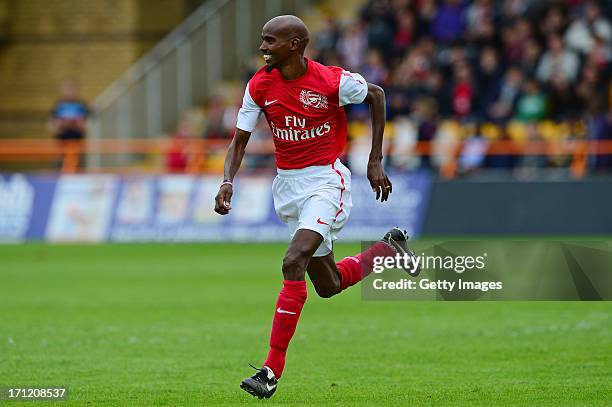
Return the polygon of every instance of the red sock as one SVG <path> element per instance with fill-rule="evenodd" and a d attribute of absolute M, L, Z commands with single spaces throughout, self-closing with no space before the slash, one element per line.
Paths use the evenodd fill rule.
<path fill-rule="evenodd" d="M 264 365 L 272 369 L 277 379 L 281 377 L 284 368 L 286 352 L 290 341 L 295 331 L 302 308 L 307 298 L 306 282 L 304 280 L 300 281 L 284 280 L 282 288 L 277 301 L 272 327 L 270 342 L 270 350 Z"/>
<path fill-rule="evenodd" d="M 341 289 L 344 290 L 350 286 L 354 285 L 360 281 L 372 272 L 374 262 L 373 258 L 379 256 L 395 256 L 396 252 L 388 244 L 381 242 L 377 242 L 373 246 L 361 253 L 351 257 L 347 257 L 340 261 L 336 265 L 341 275 Z"/>

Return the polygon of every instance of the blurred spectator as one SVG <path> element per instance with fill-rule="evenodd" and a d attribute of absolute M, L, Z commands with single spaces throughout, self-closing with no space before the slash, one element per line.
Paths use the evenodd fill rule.
<path fill-rule="evenodd" d="M 410 92 L 410 78 L 408 72 L 409 72 L 407 64 L 404 62 L 396 69 L 386 89 L 387 103 L 387 117 L 392 120 L 399 115 L 407 115 L 410 111 L 410 104 L 412 96 Z"/>
<path fill-rule="evenodd" d="M 360 69 L 367 51 L 368 45 L 368 41 L 363 27 L 360 23 L 356 22 L 349 25 L 343 33 L 338 42 L 338 51 L 344 66 L 346 69 L 358 72 Z"/>
<path fill-rule="evenodd" d="M 351 147 L 347 159 L 347 164 L 352 173 L 354 174 L 367 175 L 367 163 L 371 145 L 371 139 L 369 136 L 370 121 L 368 117 L 360 116 L 358 118 L 352 121 L 349 130 L 349 137 L 351 140 Z M 385 145 L 390 141 L 386 138 L 383 142 L 383 151 L 386 151 Z M 383 165 L 385 165 L 389 157 L 385 154 Z"/>
<path fill-rule="evenodd" d="M 564 30 L 565 30 L 567 22 L 565 14 L 565 9 L 558 5 L 552 3 L 552 5 L 542 2 L 537 5 L 543 9 L 544 13 L 544 19 L 536 19 L 541 22 L 538 25 L 539 30 L 542 37 L 547 38 L 553 35 L 561 35 Z"/>
<path fill-rule="evenodd" d="M 523 88 L 523 93 L 519 98 L 517 102 L 516 118 L 521 121 L 531 123 L 542 119 L 546 116 L 547 101 L 545 94 L 541 90 L 540 86 L 537 81 L 533 79 L 528 79 Z"/>
<path fill-rule="evenodd" d="M 474 113 L 475 97 L 475 93 L 470 66 L 464 62 L 460 62 L 455 65 L 454 74 L 454 82 L 452 90 L 452 103 L 453 111 L 457 118 L 464 119 Z"/>
<path fill-rule="evenodd" d="M 439 7 L 432 23 L 431 32 L 434 39 L 443 43 L 449 43 L 461 39 L 462 36 L 466 27 L 465 20 L 465 7 L 462 5 L 460 0 L 443 0 L 442 5 Z"/>
<path fill-rule="evenodd" d="M 482 27 L 479 31 L 479 35 L 471 40 L 471 44 L 478 50 L 482 49 L 484 47 L 488 46 L 492 46 L 499 49 L 501 48 L 501 37 L 495 26 L 494 20 L 487 20 L 482 23 Z"/>
<path fill-rule="evenodd" d="M 404 58 L 396 69 L 390 79 L 388 89 L 389 111 L 389 118 L 393 118 L 397 114 L 408 114 L 410 110 L 410 102 L 421 95 L 429 93 L 429 89 L 432 65 L 429 55 L 429 43 L 426 39 L 422 39 L 418 45 Z"/>
<path fill-rule="evenodd" d="M 396 169 L 404 169 L 408 170 L 413 169 L 420 163 L 420 157 L 415 157 L 414 150 L 417 140 L 417 130 L 412 120 L 406 116 L 397 116 L 393 122 L 393 134 L 391 154 L 391 165 Z"/>
<path fill-rule="evenodd" d="M 185 121 L 181 121 L 177 127 L 176 131 L 170 135 L 170 141 L 168 149 L 166 153 L 166 170 L 171 173 L 183 173 L 187 170 L 189 158 L 189 141 L 193 136 L 191 125 Z"/>
<path fill-rule="evenodd" d="M 414 49 L 418 52 L 421 58 L 421 66 L 424 68 L 422 69 L 430 71 L 435 65 L 436 53 L 436 44 L 430 36 L 422 36 L 415 45 Z"/>
<path fill-rule="evenodd" d="M 476 0 L 468 7 L 466 12 L 467 32 L 471 40 L 478 38 L 484 34 L 487 25 L 493 20 L 495 13 L 492 0 Z"/>
<path fill-rule="evenodd" d="M 246 168 L 254 169 L 275 168 L 275 160 L 273 154 L 266 155 L 261 153 L 260 151 L 255 152 L 251 150 L 256 146 L 257 143 L 263 143 L 272 139 L 272 134 L 266 120 L 259 120 L 254 130 L 251 135 L 250 140 L 244 160 Z"/>
<path fill-rule="evenodd" d="M 461 63 L 469 63 L 469 59 L 468 50 L 463 43 L 456 43 L 450 47 L 441 49 L 438 55 L 437 61 L 440 67 L 444 73 L 446 77 L 451 77 L 457 65 Z"/>
<path fill-rule="evenodd" d="M 502 11 L 506 19 L 511 19 L 519 16 L 526 15 L 528 11 L 532 4 L 536 0 L 503 0 Z"/>
<path fill-rule="evenodd" d="M 507 24 L 502 30 L 504 59 L 507 63 L 512 65 L 517 64 L 524 58 L 526 52 L 526 48 L 529 42 L 534 40 L 531 23 L 528 19 L 523 17 L 516 20 L 515 24 Z M 537 64 L 537 59 L 533 62 Z M 537 56 L 539 57 L 539 52 Z"/>
<path fill-rule="evenodd" d="M 574 81 L 577 77 L 579 65 L 579 60 L 575 53 L 565 48 L 560 34 L 551 34 L 548 38 L 548 49 L 543 55 L 537 69 L 537 76 L 540 81 L 544 82 L 548 82 L 554 73 L 561 75 L 566 81 Z"/>
<path fill-rule="evenodd" d="M 609 21 L 603 17 L 599 5 L 594 1 L 588 1 L 584 7 L 584 11 L 581 16 L 570 25 L 565 35 L 565 41 L 570 48 L 584 54 L 588 54 L 595 46 L 596 38 L 600 39 L 604 46 L 609 46 L 612 41 L 612 26 Z"/>
<path fill-rule="evenodd" d="M 415 86 L 419 86 L 420 82 L 426 80 L 430 73 L 432 66 L 431 62 L 427 56 L 420 48 L 414 48 L 407 56 L 404 61 L 406 65 L 407 71 L 406 73 L 410 76 L 411 83 Z"/>
<path fill-rule="evenodd" d="M 415 40 L 415 18 L 413 12 L 406 9 L 399 12 L 397 16 L 397 28 L 393 40 L 393 56 L 395 57 L 403 55 L 406 50 Z"/>
<path fill-rule="evenodd" d="M 322 63 L 324 62 L 325 65 L 332 66 L 342 66 L 343 64 L 341 58 L 339 54 L 335 49 L 324 54 L 322 54 Z"/>
<path fill-rule="evenodd" d="M 522 56 L 519 64 L 520 64 L 524 74 L 529 77 L 535 77 L 538 67 L 539 59 L 540 61 L 541 48 L 538 42 L 534 39 L 528 39 L 524 45 Z"/>
<path fill-rule="evenodd" d="M 515 109 L 516 104 L 520 95 L 523 78 L 521 70 L 517 67 L 510 67 L 506 72 L 500 83 L 499 93 L 497 99 L 488 107 L 487 114 L 488 112 L 487 118 L 497 122 L 505 123 L 506 121 L 510 119 Z"/>
<path fill-rule="evenodd" d="M 432 141 L 432 146 L 431 155 L 428 157 L 423 157 L 423 159 L 431 160 L 431 163 L 437 168 L 444 168 L 456 160 L 457 150 L 460 146 L 461 127 L 458 123 L 451 121 L 444 121 L 439 124 L 439 127 L 436 122 L 435 124 L 437 128 L 436 131 L 435 136 Z"/>
<path fill-rule="evenodd" d="M 474 171 L 483 166 L 486 157 L 486 153 L 488 146 L 488 142 L 481 133 L 481 127 L 479 126 L 471 125 L 467 127 L 468 136 L 465 139 L 462 146 L 462 150 L 460 154 L 458 164 L 460 173 L 469 173 Z"/>
<path fill-rule="evenodd" d="M 414 1 L 412 0 L 391 0 L 391 5 L 392 13 L 395 14 L 401 13 L 401 12 L 409 9 L 413 7 L 414 5 Z"/>
<path fill-rule="evenodd" d="M 388 71 L 383 59 L 382 55 L 379 51 L 374 49 L 369 49 L 367 56 L 366 61 L 361 70 L 361 73 L 367 81 L 378 85 L 382 85 L 387 81 Z"/>
<path fill-rule="evenodd" d="M 56 140 L 83 140 L 86 134 L 86 121 L 89 114 L 89 110 L 87 105 L 81 98 L 78 84 L 73 80 L 69 79 L 62 82 L 60 89 L 61 94 L 59 99 L 52 108 L 47 125 L 49 131 Z"/>
<path fill-rule="evenodd" d="M 583 108 L 589 105 L 590 100 L 601 99 L 603 94 L 606 92 L 606 83 L 601 74 L 595 65 L 591 63 L 587 63 L 584 67 L 579 81 L 576 87 L 576 93 Z"/>
<path fill-rule="evenodd" d="M 502 76 L 503 72 L 501 68 L 496 50 L 490 46 L 482 50 L 480 54 L 478 69 L 477 73 L 478 79 L 477 105 L 478 115 L 482 118 L 486 118 L 488 114 L 487 110 L 497 99 L 499 95 Z"/>
<path fill-rule="evenodd" d="M 367 23 L 367 41 L 370 48 L 380 50 L 387 58 L 390 54 L 395 30 L 395 17 L 389 0 L 370 0 L 362 10 L 361 15 L 362 20 Z"/>
<path fill-rule="evenodd" d="M 424 85 L 424 95 L 432 98 L 436 103 L 437 111 L 443 116 L 447 116 L 451 115 L 452 111 L 450 104 L 450 89 L 445 86 L 444 79 L 440 71 L 436 70 L 430 73 Z"/>
<path fill-rule="evenodd" d="M 588 128 L 589 140 L 600 142 L 612 143 L 612 107 L 608 105 L 606 109 L 606 104 L 605 95 L 600 94 L 593 97 L 588 106 L 589 114 L 587 123 Z M 593 170 L 599 171 L 612 169 L 612 154 L 607 154 L 602 152 L 601 154 L 594 154 L 589 157 L 589 167 Z M 607 149 L 598 146 L 595 151 Z"/>
<path fill-rule="evenodd" d="M 553 119 L 559 121 L 575 119 L 578 115 L 580 108 L 580 103 L 573 88 L 568 80 L 567 80 L 561 75 L 554 73 L 550 81 L 549 100 L 550 113 Z"/>
<path fill-rule="evenodd" d="M 612 60 L 612 44 L 599 37 L 595 37 L 593 46 L 591 50 L 587 56 L 587 63 L 592 63 L 597 66 L 600 71 L 608 71 L 610 67 L 610 63 Z"/>
<path fill-rule="evenodd" d="M 431 35 L 431 28 L 438 11 L 437 7 L 436 0 L 416 0 L 416 8 L 418 12 L 417 21 L 417 36 L 427 35 Z"/>
<path fill-rule="evenodd" d="M 323 53 L 329 52 L 335 49 L 341 34 L 341 30 L 337 23 L 337 20 L 332 18 L 325 19 L 323 24 L 323 28 L 316 32 L 315 37 L 315 45 L 318 50 Z"/>
<path fill-rule="evenodd" d="M 411 118 L 417 130 L 417 141 L 433 143 L 438 127 L 438 107 L 436 102 L 431 98 L 423 97 L 425 98 L 418 99 L 414 104 L 414 112 Z M 429 156 L 426 155 L 421 158 L 420 168 L 430 168 L 432 164 Z"/>
<path fill-rule="evenodd" d="M 204 138 L 209 140 L 222 139 L 226 139 L 232 137 L 232 127 L 226 125 L 226 107 L 223 98 L 217 95 L 213 95 L 209 100 L 206 107 L 206 117 L 203 135 Z"/>

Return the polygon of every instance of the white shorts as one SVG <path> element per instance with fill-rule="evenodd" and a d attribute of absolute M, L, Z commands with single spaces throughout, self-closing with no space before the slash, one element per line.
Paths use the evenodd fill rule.
<path fill-rule="evenodd" d="M 288 225 L 292 239 L 298 229 L 306 229 L 315 231 L 323 237 L 323 241 L 316 251 L 313 257 L 323 257 L 332 251 L 333 241 L 337 239 L 337 234 L 347 222 L 352 205 L 350 190 L 351 183 L 349 170 L 337 159 L 334 164 L 322 166 L 311 166 L 303 169 L 291 170 L 285 170 L 279 169 L 272 186 L 275 210 L 280 219 Z"/>

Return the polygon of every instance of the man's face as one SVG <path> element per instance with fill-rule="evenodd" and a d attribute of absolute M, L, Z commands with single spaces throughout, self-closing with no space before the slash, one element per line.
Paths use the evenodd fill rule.
<path fill-rule="evenodd" d="M 78 86 L 75 82 L 70 80 L 65 80 L 61 85 L 61 93 L 63 98 L 70 99 L 74 99 L 78 97 L 79 91 Z"/>
<path fill-rule="evenodd" d="M 269 68 L 277 67 L 288 58 L 291 53 L 295 50 L 295 42 L 300 40 L 287 38 L 287 35 L 272 28 L 270 28 L 267 23 L 263 28 L 262 33 L 262 43 L 260 47 L 260 50 L 263 54 L 266 63 Z"/>

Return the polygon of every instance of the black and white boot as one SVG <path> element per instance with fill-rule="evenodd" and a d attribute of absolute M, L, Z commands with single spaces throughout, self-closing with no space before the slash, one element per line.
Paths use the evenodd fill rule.
<path fill-rule="evenodd" d="M 254 375 L 243 380 L 240 385 L 241 388 L 250 394 L 259 398 L 259 399 L 266 398 L 270 398 L 275 393 L 278 381 L 271 369 L 266 366 L 260 369 L 257 368 L 251 365 L 254 369 L 259 370 Z"/>
<path fill-rule="evenodd" d="M 418 276 L 421 270 L 419 264 L 416 260 L 416 254 L 408 246 L 407 242 L 409 238 L 406 232 L 398 227 L 394 227 L 385 234 L 381 241 L 389 245 L 398 253 L 402 256 L 408 255 L 411 260 L 407 267 L 403 268 L 407 273 L 414 277 Z"/>

